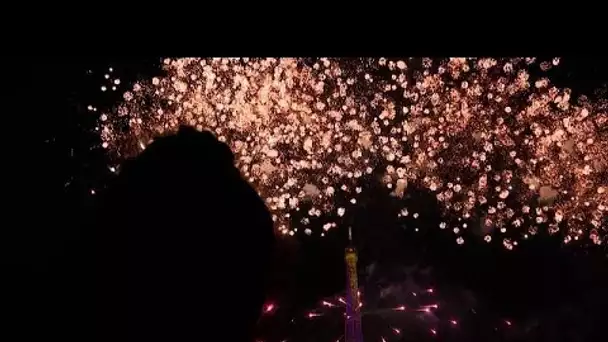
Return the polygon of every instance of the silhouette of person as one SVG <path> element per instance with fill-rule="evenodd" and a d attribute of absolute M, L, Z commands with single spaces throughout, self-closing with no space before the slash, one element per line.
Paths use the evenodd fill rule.
<path fill-rule="evenodd" d="M 202 133 L 188 127 L 182 127 L 177 134 L 156 139 L 136 158 L 126 163 L 116 181 L 109 188 L 101 205 L 98 234 L 98 286 L 98 338 L 105 341 L 197 341 L 214 340 L 247 341 L 252 338 L 252 330 L 262 309 L 266 279 L 274 251 L 275 243 L 271 217 L 264 203 L 250 185 L 242 179 L 229 148 L 207 132 Z"/>

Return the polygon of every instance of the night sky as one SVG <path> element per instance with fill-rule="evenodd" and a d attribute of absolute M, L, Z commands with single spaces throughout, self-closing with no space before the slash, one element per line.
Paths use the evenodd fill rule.
<path fill-rule="evenodd" d="M 10 169 L 13 175 L 4 181 L 21 185 L 11 197 L 11 211 L 3 226 L 0 241 L 6 282 L 10 289 L 3 292 L 15 322 L 39 322 L 40 327 L 49 331 L 84 330 L 88 328 L 93 269 L 90 248 L 93 239 L 88 228 L 97 201 L 90 191 L 103 192 L 103 185 L 111 176 L 98 137 L 90 131 L 97 117 L 85 107 L 93 102 L 100 108 L 108 108 L 121 99 L 121 92 L 99 93 L 99 78 L 110 65 L 119 74 L 123 84 L 160 74 L 158 58 L 71 58 L 34 60 L 27 71 L 6 71 L 17 84 L 9 107 L 19 122 L 16 131 L 20 133 L 13 146 L 27 140 L 27 152 L 14 154 Z M 377 281 L 388 283 L 402 281 L 401 269 L 406 266 L 431 267 L 433 272 L 430 282 L 444 293 L 469 290 L 487 313 L 460 336 L 451 336 L 451 340 L 480 340 L 490 335 L 474 325 L 487 326 L 491 332 L 496 321 L 509 319 L 522 327 L 532 327 L 533 317 L 552 326 L 510 340 L 533 341 L 597 341 L 608 300 L 604 290 L 608 287 L 605 249 L 596 248 L 562 247 L 559 237 L 540 236 L 515 251 L 507 252 L 500 245 L 472 242 L 459 247 L 451 237 L 436 229 L 423 229 L 415 233 L 413 227 L 437 227 L 440 221 L 439 209 L 432 196 L 422 190 L 409 192 L 403 200 L 421 215 L 417 222 L 398 221 L 393 218 L 397 209 L 382 190 L 378 188 L 376 196 L 364 200 L 350 217 L 355 233 L 355 243 L 360 252 L 360 269 L 366 296 L 374 296 Z M 346 245 L 346 231 L 323 238 L 301 236 L 281 244 L 273 284 L 269 290 L 269 301 L 281 304 L 276 318 L 261 329 L 262 335 L 299 334 L 314 334 L 315 329 L 289 327 L 291 319 L 316 306 L 320 299 L 333 297 L 344 290 L 343 250 Z M 560 67 L 550 71 L 549 76 L 555 85 L 573 88 L 574 94 L 591 94 L 608 81 L 608 68 L 604 58 L 564 58 Z M 343 328 L 338 316 L 322 327 L 327 331 L 317 340 L 336 340 L 335 332 Z M 559 333 L 557 329 L 569 324 L 576 333 Z M 372 263 L 379 274 L 373 278 L 367 268 Z M 561 311 L 570 312 L 559 319 L 550 315 Z M 495 340 L 509 340 L 504 334 Z"/>

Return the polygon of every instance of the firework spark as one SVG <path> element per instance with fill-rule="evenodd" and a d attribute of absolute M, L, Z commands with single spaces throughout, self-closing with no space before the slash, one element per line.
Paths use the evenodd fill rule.
<path fill-rule="evenodd" d="M 103 146 L 110 149 L 117 158 L 136 156 L 155 136 L 173 132 L 182 124 L 213 131 L 221 141 L 227 142 L 235 154 L 237 165 L 245 176 L 253 183 L 272 211 L 279 230 L 286 234 L 291 232 L 289 224 L 290 212 L 299 209 L 302 201 L 311 201 L 309 216 L 318 216 L 335 209 L 336 216 L 344 216 L 345 208 L 334 208 L 332 197 L 337 191 L 352 193 L 350 203 L 355 203 L 356 179 L 372 172 L 372 159 L 377 152 L 379 144 L 372 124 L 378 115 L 389 110 L 387 101 L 371 100 L 361 96 L 359 82 L 345 75 L 338 64 L 324 59 L 310 67 L 295 59 L 189 59 L 165 60 L 166 78 L 154 78 L 151 82 L 134 84 L 133 90 L 124 93 L 124 102 L 112 112 L 101 114 Z M 336 227 L 334 222 L 326 222 L 324 230 Z M 122 132 L 121 125 L 128 125 L 128 133 Z"/>
<path fill-rule="evenodd" d="M 392 186 L 409 181 L 418 181 L 435 194 L 445 212 L 463 221 L 452 231 L 459 236 L 467 227 L 466 221 L 476 218 L 481 221 L 482 231 L 489 232 L 496 228 L 505 234 L 508 228 L 517 230 L 516 239 L 536 234 L 540 225 L 547 225 L 550 233 L 556 233 L 560 227 L 567 227 L 565 242 L 587 235 L 595 244 L 600 244 L 606 230 L 605 221 L 608 202 L 607 185 L 608 136 L 606 132 L 608 117 L 605 105 L 592 103 L 584 99 L 577 104 L 570 103 L 571 90 L 553 87 L 545 77 L 532 84 L 527 69 L 534 59 L 476 59 L 452 58 L 432 69 L 431 60 L 425 60 L 424 71 L 410 78 L 404 69 L 387 64 L 392 71 L 393 89 L 396 84 L 403 90 L 403 98 L 396 100 L 404 115 L 397 123 L 388 123 L 393 127 L 401 127 L 405 144 L 394 144 L 386 151 L 388 159 L 399 161 L 387 167 L 387 185 Z M 504 247 L 511 250 L 518 242 L 504 237 Z M 551 64 L 541 63 L 543 69 L 558 65 L 560 60 L 556 59 Z M 464 239 L 458 236 L 457 243 L 464 244 Z"/>
<path fill-rule="evenodd" d="M 406 291 L 402 288 L 395 293 L 387 294 L 391 298 L 395 295 L 406 295 L 404 299 L 412 309 L 405 311 L 405 304 L 395 308 L 385 307 L 371 307 L 367 304 L 363 305 L 362 314 L 365 322 L 370 323 L 367 327 L 372 332 L 378 336 L 378 340 L 391 341 L 396 341 L 407 332 L 411 333 L 417 330 L 433 336 L 451 332 L 458 328 L 460 322 L 454 317 L 455 312 L 450 313 L 444 312 L 438 313 L 439 305 L 435 303 L 438 299 L 436 291 L 422 290 L 418 292 Z M 311 324 L 328 324 L 335 326 L 332 322 L 339 322 L 345 319 L 345 305 L 327 304 L 339 302 L 340 296 L 330 298 L 319 301 L 318 306 L 301 315 L 304 320 L 296 319 L 299 323 L 307 326 Z M 499 320 L 507 328 L 511 329 L 515 326 L 510 320 Z M 468 310 L 453 304 L 447 305 L 463 314 Z M 334 333 L 338 336 L 341 332 L 342 325 L 338 324 Z M 477 319 L 470 316 L 466 319 Z M 491 329 L 492 325 L 486 328 Z M 343 339 L 340 336 L 337 340 Z"/>
<path fill-rule="evenodd" d="M 424 59 L 419 67 L 409 60 L 345 61 L 321 58 L 314 64 L 298 59 L 186 58 L 164 61 L 166 76 L 138 83 L 123 95 L 124 101 L 112 110 L 100 114 L 100 132 L 102 144 L 117 161 L 137 155 L 156 136 L 174 132 L 183 124 L 211 131 L 230 146 L 243 175 L 253 183 L 270 208 L 279 231 L 293 236 L 296 225 L 308 225 L 311 217 L 324 217 L 323 232 L 331 230 L 346 212 L 346 207 L 336 205 L 338 192 L 354 205 L 362 192 L 362 178 L 380 168 L 384 169 L 382 180 L 394 195 L 401 197 L 413 183 L 434 193 L 447 218 L 458 219 L 457 225 L 450 228 L 457 236 L 457 244 L 463 244 L 467 228 L 477 226 L 488 243 L 494 234 L 503 234 L 498 240 L 507 249 L 513 249 L 520 240 L 536 234 L 544 226 L 551 234 L 563 230 L 566 242 L 586 239 L 600 245 L 606 237 L 608 135 L 606 105 L 585 100 L 573 103 L 570 90 L 554 87 L 546 77 L 532 82 L 528 69 L 535 59 L 452 58 L 440 61 Z M 292 215 L 303 208 L 307 202 L 307 215 L 294 225 Z M 543 70 L 557 66 L 560 60 L 540 63 Z M 311 229 L 302 229 L 309 236 Z"/>

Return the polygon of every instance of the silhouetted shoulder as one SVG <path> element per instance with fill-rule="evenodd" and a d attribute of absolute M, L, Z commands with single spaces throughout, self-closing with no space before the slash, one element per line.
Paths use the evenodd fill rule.
<path fill-rule="evenodd" d="M 182 127 L 177 134 L 156 139 L 136 158 L 125 164 L 114 185 L 109 189 L 102 211 L 105 233 L 106 248 L 111 247 L 112 253 L 105 252 L 105 265 L 114 264 L 105 270 L 106 274 L 113 273 L 128 280 L 128 301 L 130 306 L 128 324 L 135 335 L 175 337 L 175 331 L 180 331 L 187 337 L 200 332 L 201 324 L 214 331 L 227 324 L 226 317 L 210 320 L 202 307 L 213 307 L 220 312 L 225 309 L 234 327 L 242 326 L 244 336 L 248 333 L 261 309 L 264 293 L 264 286 L 275 244 L 272 219 L 263 201 L 234 165 L 234 158 L 228 146 L 218 141 L 212 134 Z M 145 321 L 165 322 L 154 329 L 151 335 L 141 324 Z M 239 313 L 235 314 L 233 307 L 240 307 Z"/>
<path fill-rule="evenodd" d="M 242 178 L 240 173 L 234 165 L 234 157 L 227 145 L 220 142 L 210 132 L 199 132 L 189 127 L 182 127 L 177 134 L 157 139 L 151 144 L 136 158 L 127 162 L 124 166 L 120 176 L 110 194 L 110 200 L 119 202 L 130 201 L 130 205 L 141 209 L 158 207 L 159 209 L 181 205 L 184 210 L 180 210 L 180 218 L 200 220 L 193 212 L 186 211 L 187 208 L 196 207 L 196 211 L 200 213 L 214 209 L 214 216 L 223 213 L 232 213 L 231 217 L 225 217 L 232 220 L 247 214 L 255 216 L 249 218 L 250 222 L 254 218 L 267 225 L 273 224 L 263 202 L 252 187 Z M 157 215 L 164 217 L 162 209 Z M 108 203 L 111 207 L 114 203 Z"/>

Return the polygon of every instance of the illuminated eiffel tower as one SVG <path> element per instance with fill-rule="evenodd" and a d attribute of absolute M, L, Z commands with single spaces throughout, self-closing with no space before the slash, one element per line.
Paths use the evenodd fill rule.
<path fill-rule="evenodd" d="M 360 301 L 358 288 L 357 267 L 357 252 L 352 242 L 352 228 L 349 226 L 349 244 L 345 251 L 346 275 L 347 284 L 346 285 L 346 307 L 345 330 L 345 342 L 363 342 L 361 323 Z"/>

